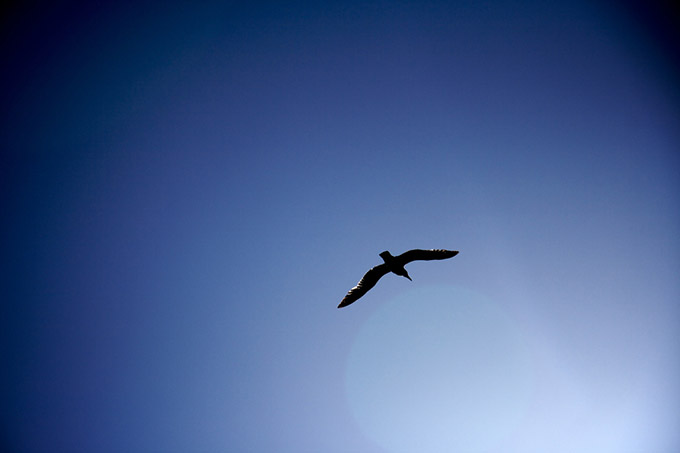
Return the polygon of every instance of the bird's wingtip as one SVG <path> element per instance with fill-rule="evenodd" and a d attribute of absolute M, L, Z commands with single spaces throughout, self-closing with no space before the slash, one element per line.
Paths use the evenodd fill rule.
<path fill-rule="evenodd" d="M 347 306 L 348 306 L 354 302 L 354 300 L 347 300 L 346 298 L 344 299 L 343 299 L 337 307 L 338 308 L 343 308 Z"/>

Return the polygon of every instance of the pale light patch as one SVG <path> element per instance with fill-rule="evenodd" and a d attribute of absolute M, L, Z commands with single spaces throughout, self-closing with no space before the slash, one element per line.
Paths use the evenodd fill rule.
<path fill-rule="evenodd" d="M 532 384 L 531 357 L 521 331 L 503 307 L 471 291 L 449 286 L 417 288 L 384 304 L 366 322 L 358 334 L 349 355 L 346 370 L 346 387 L 349 404 L 358 423 L 366 434 L 383 448 L 396 453 L 422 451 L 482 451 L 498 445 L 510 436 L 522 421 L 530 401 Z"/>

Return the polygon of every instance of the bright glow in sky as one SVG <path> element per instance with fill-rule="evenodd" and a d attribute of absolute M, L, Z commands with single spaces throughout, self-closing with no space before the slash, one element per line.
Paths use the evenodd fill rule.
<path fill-rule="evenodd" d="M 359 425 L 372 437 L 389 451 L 481 451 L 503 444 L 524 418 L 529 405 L 531 387 L 530 352 L 522 329 L 515 325 L 500 305 L 491 303 L 472 293 L 451 288 L 419 287 L 384 305 L 364 324 L 351 350 L 347 372 L 348 397 Z"/>
<path fill-rule="evenodd" d="M 661 7 L 633 2 L 530 1 L 450 2 L 391 2 L 155 3 L 97 5 L 79 1 L 16 6 L 3 17 L 1 45 L 4 58 L 0 164 L 1 348 L 3 363 L 0 412 L 0 447 L 3 451 L 134 452 L 341 452 L 402 453 L 411 451 L 657 453 L 680 450 L 680 272 L 680 67 L 671 13 Z M 390 274 L 357 303 L 338 311 L 337 304 L 386 249 L 397 255 L 413 247 L 461 250 L 452 260 L 409 264 L 412 281 Z"/>

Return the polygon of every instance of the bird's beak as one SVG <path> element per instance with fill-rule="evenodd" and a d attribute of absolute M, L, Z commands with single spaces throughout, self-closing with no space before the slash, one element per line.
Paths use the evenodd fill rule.
<path fill-rule="evenodd" d="M 407 274 L 405 277 L 411 281 L 412 281 L 411 277 Z"/>

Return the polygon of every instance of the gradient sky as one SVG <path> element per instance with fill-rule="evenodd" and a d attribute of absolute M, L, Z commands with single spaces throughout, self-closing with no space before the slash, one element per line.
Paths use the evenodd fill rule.
<path fill-rule="evenodd" d="M 2 369 L 0 439 L 4 451 L 25 452 L 574 452 L 670 452 L 680 450 L 680 103 L 678 60 L 668 11 L 627 2 L 570 1 L 396 2 L 167 2 L 159 3 L 35 2 L 6 11 L 1 32 L 3 58 L 0 180 Z M 414 247 L 461 250 L 453 260 L 408 265 L 413 282 L 390 274 L 356 304 L 338 311 L 337 304 L 385 249 L 397 254 Z"/>

